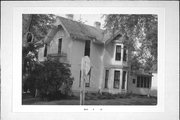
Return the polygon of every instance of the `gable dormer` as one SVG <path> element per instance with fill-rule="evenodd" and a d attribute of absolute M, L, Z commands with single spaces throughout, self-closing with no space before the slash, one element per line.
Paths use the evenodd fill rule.
<path fill-rule="evenodd" d="M 123 35 L 119 33 L 116 34 L 106 41 L 105 44 L 107 51 L 107 52 L 110 51 L 109 49 L 111 49 L 112 52 L 107 53 L 112 57 L 110 59 L 112 60 L 110 60 L 112 65 L 118 65 L 127 66 L 128 62 L 128 46 L 125 46 L 124 41 L 128 38 Z"/>

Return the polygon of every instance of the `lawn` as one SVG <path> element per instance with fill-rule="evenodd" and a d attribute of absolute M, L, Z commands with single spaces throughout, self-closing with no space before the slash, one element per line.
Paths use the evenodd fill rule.
<path fill-rule="evenodd" d="M 136 95 L 123 95 L 125 96 L 119 95 L 110 95 L 110 97 L 106 95 L 92 95 L 90 96 L 86 95 L 85 105 L 156 105 L 157 103 L 157 98 L 155 97 L 151 97 Z M 23 99 L 23 105 L 79 105 L 79 98 L 77 97 L 70 98 L 66 99 L 58 100 L 46 101 L 40 100 L 42 99 L 28 97 Z"/>

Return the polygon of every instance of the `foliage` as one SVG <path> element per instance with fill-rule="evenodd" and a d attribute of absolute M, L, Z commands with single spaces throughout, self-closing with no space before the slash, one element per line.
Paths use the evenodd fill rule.
<path fill-rule="evenodd" d="M 22 64 L 23 82 L 23 86 L 27 79 L 29 75 L 29 74 L 32 70 L 37 62 L 37 53 L 38 53 L 34 44 L 35 42 L 39 41 L 45 37 L 49 29 L 51 28 L 52 24 L 55 20 L 55 15 L 49 14 L 23 14 L 23 33 L 23 38 L 22 55 Z M 34 37 L 33 42 L 29 42 L 28 44 L 26 37 L 25 39 L 25 36 L 27 32 L 29 32 L 33 33 Z"/>
<path fill-rule="evenodd" d="M 153 15 L 147 14 L 148 15 L 139 14 L 141 15 L 127 14 L 111 14 L 109 15 L 104 15 L 105 19 L 105 26 L 106 30 L 111 32 L 113 34 L 119 31 L 123 34 L 129 38 L 129 39 L 126 40 L 124 44 L 126 44 L 129 48 L 130 51 L 134 51 L 131 54 L 131 56 L 133 56 L 131 60 L 135 61 L 137 61 L 133 63 L 139 62 L 149 70 L 151 69 L 153 64 L 156 65 L 156 70 L 157 68 L 157 23 L 157 15 Z"/>
<path fill-rule="evenodd" d="M 63 95 L 68 95 L 71 90 L 72 83 L 73 79 L 71 76 L 71 72 L 70 69 L 57 61 L 49 61 L 49 60 L 42 63 L 37 62 L 37 52 L 35 44 L 38 41 L 42 40 L 47 34 L 49 29 L 51 28 L 56 16 L 51 14 L 23 14 L 23 40 L 25 43 L 25 45 L 23 45 L 22 52 L 22 59 L 23 65 L 22 69 L 23 73 L 23 88 L 26 92 L 28 88 L 29 89 L 32 95 L 35 96 L 35 94 L 39 93 L 41 97 L 44 97 L 52 99 L 59 97 L 59 99 Z M 27 42 L 29 41 L 24 37 L 27 32 L 31 32 L 34 36 L 34 38 L 32 42 Z M 39 92 L 36 91 L 38 90 Z"/>
<path fill-rule="evenodd" d="M 32 32 L 37 40 L 37 41 L 43 39 L 47 34 L 49 29 L 52 27 L 52 23 L 54 23 L 55 19 L 56 16 L 52 14 L 32 14 L 31 16 L 32 18 L 30 24 L 30 26 L 29 31 Z"/>
<path fill-rule="evenodd" d="M 71 73 L 70 69 L 63 64 L 58 61 L 53 61 L 47 60 L 49 61 L 44 61 L 43 63 L 35 65 L 35 69 L 31 72 L 29 77 L 27 81 L 27 87 L 30 89 L 31 93 L 35 94 L 35 89 L 39 90 L 40 96 L 43 97 L 51 98 L 54 97 L 58 97 L 58 94 L 68 95 L 71 91 L 71 87 L 73 82 L 73 78 L 71 77 Z"/>

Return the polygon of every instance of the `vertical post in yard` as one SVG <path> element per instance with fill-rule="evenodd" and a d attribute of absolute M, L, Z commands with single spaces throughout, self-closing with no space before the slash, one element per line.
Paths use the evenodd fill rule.
<path fill-rule="evenodd" d="M 81 82 L 80 95 L 80 105 L 84 105 L 84 58 L 82 58 L 81 65 Z"/>
<path fill-rule="evenodd" d="M 88 56 L 86 56 L 82 58 L 81 65 L 81 81 L 80 96 L 80 105 L 84 105 L 85 103 L 85 78 L 87 81 L 87 75 L 90 69 L 90 60 Z"/>

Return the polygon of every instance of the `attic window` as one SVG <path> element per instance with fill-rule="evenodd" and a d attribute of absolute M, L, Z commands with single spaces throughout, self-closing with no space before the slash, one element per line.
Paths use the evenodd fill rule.
<path fill-rule="evenodd" d="M 62 53 L 61 52 L 62 44 L 62 38 L 60 38 L 58 42 L 58 54 Z"/>
<path fill-rule="evenodd" d="M 33 37 L 34 37 L 32 33 L 28 32 L 26 35 L 26 39 L 28 43 L 31 42 L 33 42 Z"/>
<path fill-rule="evenodd" d="M 90 40 L 86 40 L 85 43 L 85 47 L 84 56 L 89 56 L 90 58 Z"/>
<path fill-rule="evenodd" d="M 121 45 L 116 45 L 116 49 L 115 60 L 120 61 L 121 59 Z"/>

